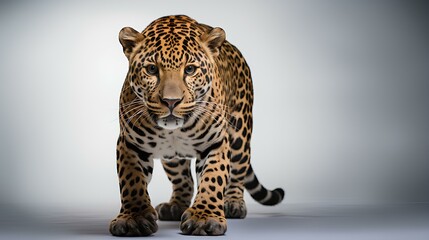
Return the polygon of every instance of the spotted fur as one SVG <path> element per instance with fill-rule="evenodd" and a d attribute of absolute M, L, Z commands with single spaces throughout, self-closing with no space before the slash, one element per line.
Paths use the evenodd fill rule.
<path fill-rule="evenodd" d="M 220 28 L 214 28 L 197 22 L 186 16 L 169 16 L 155 20 L 141 33 L 129 27 L 123 28 L 119 34 L 119 39 L 129 63 L 129 69 L 120 95 L 120 134 L 117 144 L 117 165 L 122 205 L 119 215 L 110 223 L 110 233 L 119 236 L 132 236 L 149 235 L 157 231 L 156 220 L 181 220 L 180 230 L 185 234 L 200 235 L 223 235 L 227 229 L 226 218 L 244 218 L 247 212 L 243 197 L 244 187 L 248 190 L 254 199 L 265 205 L 275 205 L 283 200 L 284 194 L 282 188 L 269 191 L 261 185 L 254 174 L 250 164 L 250 144 L 252 129 L 252 115 L 253 93 L 250 69 L 239 50 L 225 40 L 225 32 Z M 164 169 L 173 185 L 173 192 L 169 202 L 159 204 L 156 208 L 152 207 L 147 188 L 152 175 L 153 159 L 161 159 Z M 193 204 L 194 184 L 191 174 L 190 164 L 191 159 L 196 159 L 197 191 Z"/>

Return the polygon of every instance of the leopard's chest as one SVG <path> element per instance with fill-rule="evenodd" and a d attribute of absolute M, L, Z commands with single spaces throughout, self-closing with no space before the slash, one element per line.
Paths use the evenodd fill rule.
<path fill-rule="evenodd" d="M 152 148 L 153 158 L 158 159 L 170 160 L 175 158 L 180 159 L 186 159 L 190 160 L 196 158 L 197 151 L 193 145 L 194 144 L 192 140 L 188 139 L 180 134 L 174 133 L 166 133 L 161 135 L 155 140 L 156 145 Z"/>

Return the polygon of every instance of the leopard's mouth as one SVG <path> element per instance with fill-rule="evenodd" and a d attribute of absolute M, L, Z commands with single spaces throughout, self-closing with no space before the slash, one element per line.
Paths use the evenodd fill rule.
<path fill-rule="evenodd" d="M 158 119 L 157 122 L 158 126 L 168 130 L 173 130 L 182 127 L 184 123 L 184 119 L 183 118 L 179 118 L 171 114 L 166 117 Z"/>

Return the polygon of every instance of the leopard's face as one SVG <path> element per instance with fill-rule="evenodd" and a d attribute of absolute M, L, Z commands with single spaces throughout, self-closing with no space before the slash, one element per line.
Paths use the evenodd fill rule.
<path fill-rule="evenodd" d="M 151 55 L 143 58 L 135 58 L 136 63 L 131 65 L 136 66 L 135 70 L 131 69 L 130 85 L 134 92 L 144 103 L 148 109 L 148 113 L 159 126 L 166 129 L 174 129 L 182 127 L 185 122 L 194 114 L 196 114 L 197 106 L 202 100 L 205 94 L 210 90 L 211 84 L 211 69 L 207 67 L 207 61 L 197 61 L 193 54 L 185 51 L 180 59 L 175 57 L 176 62 L 174 67 L 170 66 L 173 59 L 168 59 L 168 57 L 174 54 L 169 54 L 167 50 L 161 49 L 161 52 L 155 52 Z M 144 56 L 139 54 L 137 56 Z"/>
<path fill-rule="evenodd" d="M 124 47 L 124 51 L 130 62 L 130 68 L 127 76 L 130 86 L 137 97 L 143 102 L 147 109 L 147 113 L 159 127 L 172 130 L 182 127 L 191 116 L 197 117 L 204 112 L 199 109 L 205 95 L 210 91 L 212 82 L 215 72 L 212 52 L 207 44 L 207 36 L 186 19 L 183 23 L 177 22 L 174 31 L 164 27 L 170 22 L 157 21 L 153 23 L 141 33 L 129 28 L 125 28 L 121 31 L 120 40 Z M 127 55 L 127 47 L 131 48 L 129 54 Z"/>

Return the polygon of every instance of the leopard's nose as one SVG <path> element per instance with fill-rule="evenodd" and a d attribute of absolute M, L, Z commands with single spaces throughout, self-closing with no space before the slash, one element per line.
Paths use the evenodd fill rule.
<path fill-rule="evenodd" d="M 184 98 L 182 98 L 161 98 L 161 102 L 169 108 L 171 112 L 183 99 Z"/>

